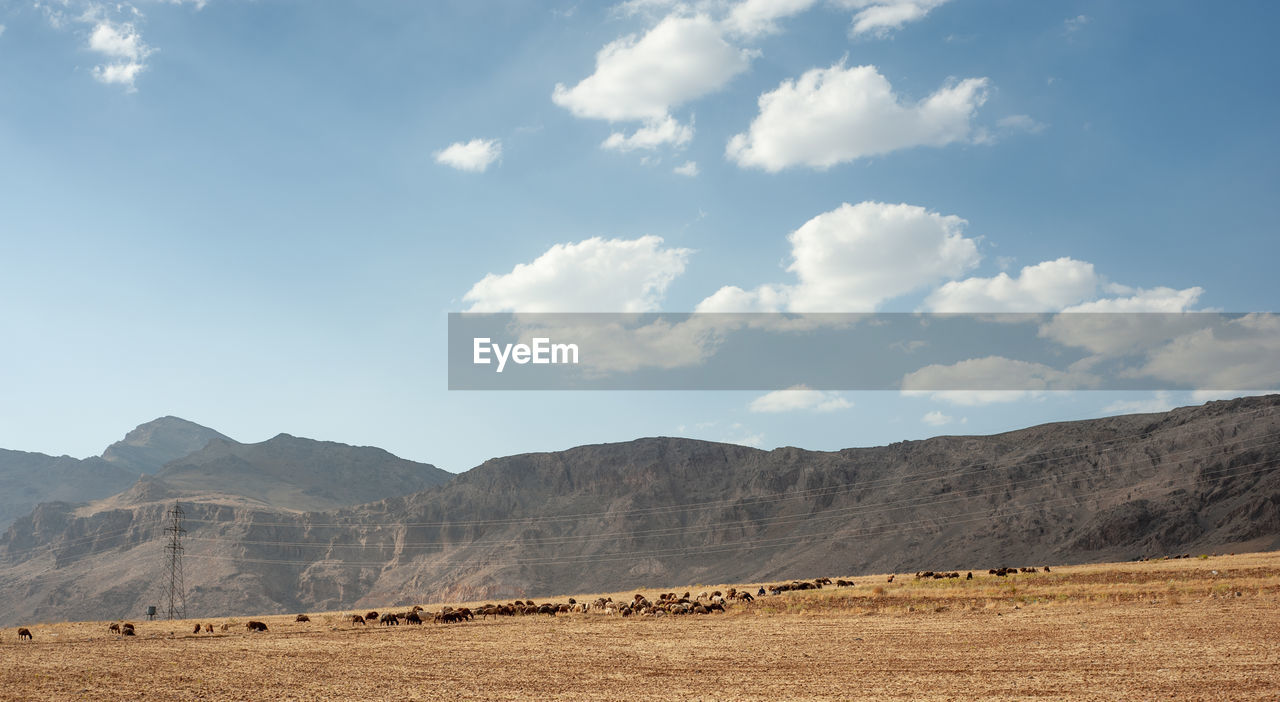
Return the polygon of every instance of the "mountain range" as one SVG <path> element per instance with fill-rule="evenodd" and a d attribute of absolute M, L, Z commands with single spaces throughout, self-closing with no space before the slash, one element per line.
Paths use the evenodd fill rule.
<path fill-rule="evenodd" d="M 14 519 L 0 541 L 0 623 L 136 616 L 148 604 L 161 605 L 166 514 L 176 502 L 185 511 L 187 614 L 201 616 L 389 606 L 416 602 L 500 599 L 656 586 L 1125 559 L 1181 553 L 1280 548 L 1280 394 L 1144 414 L 1048 424 L 990 436 L 953 436 L 826 452 L 789 447 L 770 450 L 678 438 L 659 437 L 493 459 L 457 476 L 374 449 L 281 435 L 260 444 L 240 444 L 214 431 L 170 417 L 144 425 L 96 459 L 3 458 L 6 471 L 61 469 L 41 488 L 49 498 Z M 103 479 L 80 486 L 79 498 L 58 493 L 57 476 L 91 474 L 99 468 Z M 133 477 L 121 487 L 118 470 Z"/>

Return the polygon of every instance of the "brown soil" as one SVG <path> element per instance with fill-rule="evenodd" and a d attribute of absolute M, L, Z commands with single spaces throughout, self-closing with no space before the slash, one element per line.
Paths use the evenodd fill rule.
<path fill-rule="evenodd" d="M 450 625 L 352 626 L 342 612 L 310 613 L 310 623 L 295 623 L 292 616 L 252 617 L 267 622 L 270 633 L 248 633 L 240 616 L 227 633 L 191 635 L 194 622 L 137 622 L 138 637 L 109 635 L 106 621 L 31 625 L 34 641 L 18 643 L 15 628 L 0 634 L 0 699 L 318 700 L 579 699 L 625 700 L 666 699 L 795 700 L 818 699 L 1109 699 L 1248 700 L 1280 698 L 1280 552 L 1165 561 L 1053 568 L 1053 573 L 999 578 L 975 572 L 975 580 L 917 581 L 909 574 L 855 578 L 858 586 L 787 593 L 731 607 L 728 614 L 655 618 L 584 614 L 504 618 Z M 670 590 L 713 590 L 724 586 L 690 586 Z"/>

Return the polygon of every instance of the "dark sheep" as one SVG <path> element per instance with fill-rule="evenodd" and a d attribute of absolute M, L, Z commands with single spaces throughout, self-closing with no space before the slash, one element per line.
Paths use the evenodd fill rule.
<path fill-rule="evenodd" d="M 1051 572 L 1050 567 L 1048 566 L 1044 566 L 1043 569 L 1044 572 L 1047 573 Z"/>
<path fill-rule="evenodd" d="M 20 640 L 31 640 L 34 638 L 28 628 L 19 628 L 17 632 L 18 638 Z"/>
<path fill-rule="evenodd" d="M 423 623 L 421 617 L 419 616 L 417 611 L 411 611 L 405 618 L 407 623 L 411 624 L 420 625 Z"/>
<path fill-rule="evenodd" d="M 268 632 L 268 627 L 264 622 L 253 620 L 251 620 L 246 623 L 246 628 L 251 631 L 260 632 Z"/>
<path fill-rule="evenodd" d="M 968 580 L 972 580 L 973 578 L 973 574 L 972 572 L 968 572 L 965 579 Z"/>
<path fill-rule="evenodd" d="M 110 633 L 119 634 L 120 632 L 120 625 L 117 623 L 111 623 L 108 628 Z"/>
<path fill-rule="evenodd" d="M 135 636 L 135 626 L 131 623 L 123 623 L 121 630 L 122 635 L 127 636 Z"/>
<path fill-rule="evenodd" d="M 757 592 L 757 596 L 765 596 L 766 592 L 764 587 L 760 587 Z"/>
<path fill-rule="evenodd" d="M 207 623 L 206 625 L 205 623 L 205 631 L 210 634 L 214 633 L 214 628 L 212 624 L 211 623 Z"/>
<path fill-rule="evenodd" d="M 365 618 L 358 614 L 354 614 L 350 617 L 352 625 L 356 624 L 365 625 L 366 621 Z"/>
<path fill-rule="evenodd" d="M 379 618 L 379 613 L 376 611 L 370 611 L 364 615 L 365 621 L 377 621 Z"/>
<path fill-rule="evenodd" d="M 393 613 L 384 613 L 379 620 L 382 625 L 387 626 L 396 626 L 400 623 L 398 617 Z"/>
<path fill-rule="evenodd" d="M 200 623 L 196 623 L 194 629 L 193 634 L 197 634 L 201 633 L 203 627 Z"/>
<path fill-rule="evenodd" d="M 295 619 L 295 622 L 308 622 L 310 621 L 309 617 L 305 614 L 298 614 Z"/>
<path fill-rule="evenodd" d="M 888 576 L 887 581 L 888 583 L 892 583 L 894 581 L 895 575 L 892 575 Z"/>

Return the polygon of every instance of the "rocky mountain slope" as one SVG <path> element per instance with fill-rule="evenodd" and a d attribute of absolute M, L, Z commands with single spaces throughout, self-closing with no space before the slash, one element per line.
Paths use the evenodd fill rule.
<path fill-rule="evenodd" d="M 127 434 L 124 439 L 109 446 L 100 457 L 77 459 L 67 456 L 54 457 L 43 454 L 0 449 L 0 529 L 7 528 L 16 518 L 29 512 L 39 503 L 54 501 L 79 502 L 101 499 L 123 491 L 142 474 L 156 473 L 165 463 L 202 449 L 213 438 L 227 438 L 216 431 L 176 417 L 164 417 L 138 426 Z"/>
<path fill-rule="evenodd" d="M 169 462 L 189 455 L 202 449 L 215 439 L 230 441 L 226 436 L 210 428 L 176 417 L 167 416 L 140 425 L 128 433 L 123 440 L 111 444 L 102 454 L 103 460 L 131 471 L 135 477 L 138 473 L 154 474 Z"/>
<path fill-rule="evenodd" d="M 637 587 L 885 572 L 1111 560 L 1155 554 L 1280 548 L 1280 396 L 1272 395 L 1149 414 L 1045 425 L 992 436 L 952 436 L 826 453 L 787 447 L 771 451 L 684 439 L 656 438 L 493 459 L 439 487 L 354 507 L 307 513 L 221 501 L 181 500 L 187 514 L 186 573 L 189 613 L 199 616 L 389 605 L 433 600 L 502 598 Z M 135 616 L 145 604 L 159 604 L 164 511 L 181 493 L 165 486 L 167 467 L 154 482 L 135 484 L 133 497 L 98 507 L 46 503 L 16 522 L 0 540 L 0 622 Z M 214 442 L 210 455 L 235 454 Z"/>

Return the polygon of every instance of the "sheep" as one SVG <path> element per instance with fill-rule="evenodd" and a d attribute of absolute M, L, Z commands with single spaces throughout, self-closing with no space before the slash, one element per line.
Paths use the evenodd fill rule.
<path fill-rule="evenodd" d="M 18 639 L 21 641 L 24 640 L 32 640 L 33 638 L 32 634 L 29 629 L 25 628 L 19 628 L 17 632 Z"/>
<path fill-rule="evenodd" d="M 123 636 L 135 636 L 135 628 L 133 624 L 125 622 L 127 623 L 122 624 L 121 631 Z"/>
<path fill-rule="evenodd" d="M 305 614 L 298 614 L 295 618 L 295 622 L 308 622 L 310 621 L 309 617 Z"/>
<path fill-rule="evenodd" d="M 225 632 L 229 630 L 231 624 L 227 623 L 223 623 L 220 627 L 221 631 Z"/>
<path fill-rule="evenodd" d="M 888 583 L 892 583 L 894 581 L 895 575 L 889 575 L 887 581 Z"/>
<path fill-rule="evenodd" d="M 254 632 L 267 632 L 269 627 L 263 622 L 254 620 L 250 620 L 246 624 L 247 629 Z"/>
<path fill-rule="evenodd" d="M 201 633 L 203 627 L 200 623 L 196 623 L 194 627 L 194 629 L 193 634 L 197 634 Z"/>
<path fill-rule="evenodd" d="M 410 611 L 405 618 L 407 623 L 411 624 L 420 625 L 423 623 L 417 611 Z"/>
<path fill-rule="evenodd" d="M 120 624 L 112 622 L 108 627 L 109 633 L 120 634 Z"/>
<path fill-rule="evenodd" d="M 385 626 L 396 626 L 400 623 L 398 617 L 393 613 L 385 613 L 380 617 L 379 622 Z"/>
<path fill-rule="evenodd" d="M 376 611 L 370 611 L 364 615 L 365 621 L 375 621 L 379 619 L 379 613 Z"/>
<path fill-rule="evenodd" d="M 214 628 L 212 624 L 213 623 L 206 623 L 205 626 L 205 632 L 210 634 L 214 633 Z"/>
<path fill-rule="evenodd" d="M 365 625 L 367 620 L 362 616 L 358 614 L 354 614 L 350 616 L 351 623 L 354 625 L 356 624 Z"/>

